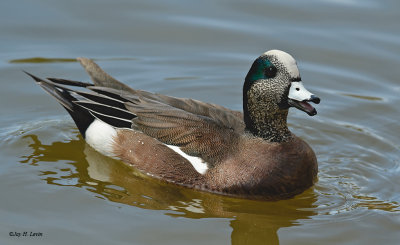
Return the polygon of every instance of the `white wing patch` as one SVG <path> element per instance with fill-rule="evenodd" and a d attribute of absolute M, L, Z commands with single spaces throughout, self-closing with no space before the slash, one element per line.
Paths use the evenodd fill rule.
<path fill-rule="evenodd" d="M 208 166 L 206 162 L 202 159 L 198 157 L 194 157 L 187 154 L 182 151 L 179 147 L 171 145 L 167 145 L 166 143 L 166 146 L 173 150 L 180 155 L 189 161 L 195 169 L 195 170 L 201 174 L 205 174 L 207 172 L 208 168 Z"/>
<path fill-rule="evenodd" d="M 87 129 L 85 133 L 85 141 L 92 147 L 97 151 L 104 155 L 114 158 L 116 158 L 115 154 L 113 153 L 113 149 L 114 139 L 117 135 L 116 129 L 110 125 L 96 118 L 90 125 Z"/>
<path fill-rule="evenodd" d="M 114 139 L 117 135 L 116 129 L 110 125 L 96 118 L 90 125 L 87 129 L 85 133 L 85 141 L 93 148 L 100 153 L 106 156 L 113 158 L 117 158 L 113 151 L 113 144 L 115 143 Z M 201 174 L 205 174 L 208 170 L 208 166 L 206 162 L 202 159 L 198 157 L 194 157 L 187 154 L 182 151 L 179 147 L 171 145 L 165 145 L 189 161 L 195 169 L 195 170 Z"/>

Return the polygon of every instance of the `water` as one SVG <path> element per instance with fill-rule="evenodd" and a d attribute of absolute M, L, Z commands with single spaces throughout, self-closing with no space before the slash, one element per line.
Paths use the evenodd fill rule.
<path fill-rule="evenodd" d="M 2 74 L 0 96 L 0 157 L 0 244 L 7 244 L 96 244 L 400 244 L 400 162 L 399 149 L 400 89 L 398 68 L 400 64 L 400 1 L 347 0 L 252 1 L 204 1 L 190 3 L 186 1 L 92 1 L 88 0 L 52 1 L 7 1 L 0 2 L 0 70 Z M 313 147 L 319 160 L 319 179 L 315 186 L 293 199 L 276 202 L 262 202 L 228 198 L 168 185 L 146 177 L 120 163 L 101 156 L 85 145 L 72 121 L 61 107 L 24 74 L 22 69 L 43 77 L 61 77 L 85 81 L 89 79 L 74 58 L 80 56 L 93 58 L 109 73 L 133 87 L 180 97 L 190 97 L 240 110 L 242 82 L 253 60 L 267 49 L 283 49 L 297 59 L 305 86 L 321 98 L 317 116 L 309 117 L 303 112 L 292 110 L 289 117 L 290 128 Z M 10 232 L 41 232 L 41 237 L 10 237 Z"/>

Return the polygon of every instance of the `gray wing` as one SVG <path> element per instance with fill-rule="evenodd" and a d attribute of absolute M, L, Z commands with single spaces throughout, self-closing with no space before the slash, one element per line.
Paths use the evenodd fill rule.
<path fill-rule="evenodd" d="M 181 150 L 190 155 L 195 156 L 199 156 L 207 162 L 212 165 L 220 161 L 225 157 L 227 153 L 231 151 L 238 139 L 238 132 L 232 128 L 228 127 L 214 119 L 209 117 L 194 114 L 190 112 L 156 101 L 145 98 L 137 98 L 129 102 L 125 103 L 127 109 L 137 116 L 133 121 L 133 128 L 141 131 L 150 136 L 155 138 L 164 143 L 172 145 L 179 146 Z"/>
<path fill-rule="evenodd" d="M 96 92 L 125 102 L 124 104 L 127 110 L 137 116 L 132 121 L 132 126 L 150 136 L 153 137 L 166 144 L 179 146 L 181 150 L 188 154 L 201 157 L 206 161 L 211 164 L 218 162 L 230 151 L 237 141 L 240 134 L 244 132 L 244 127 L 243 116 L 241 112 L 231 110 L 221 106 L 190 99 L 177 98 L 133 89 L 118 81 L 103 71 L 99 66 L 89 59 L 83 58 L 77 58 L 91 77 L 95 85 L 88 88 Z"/>
<path fill-rule="evenodd" d="M 192 99 L 180 98 L 138 90 L 133 89 L 115 79 L 100 68 L 96 63 L 89 59 L 85 58 L 77 58 L 90 76 L 95 85 L 99 87 L 103 87 L 102 91 L 116 94 L 129 100 L 141 97 L 155 101 L 157 101 L 196 115 L 200 115 L 212 118 L 220 124 L 224 125 L 237 131 L 243 131 L 245 127 L 243 120 L 243 114 L 238 111 L 234 111 L 221 106 Z"/>

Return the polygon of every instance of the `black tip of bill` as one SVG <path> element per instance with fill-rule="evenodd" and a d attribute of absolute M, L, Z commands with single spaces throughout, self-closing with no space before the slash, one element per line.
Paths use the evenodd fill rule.
<path fill-rule="evenodd" d="M 320 99 L 320 98 L 314 95 L 311 95 L 311 97 L 309 101 L 310 101 L 316 104 L 319 104 L 321 100 Z"/>
<path fill-rule="evenodd" d="M 309 112 L 310 111 L 305 112 L 310 116 L 313 116 L 317 114 L 317 112 L 315 108 L 313 110 Z"/>

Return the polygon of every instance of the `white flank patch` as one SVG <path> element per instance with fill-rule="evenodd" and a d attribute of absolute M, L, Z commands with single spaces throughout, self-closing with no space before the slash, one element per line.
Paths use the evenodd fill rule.
<path fill-rule="evenodd" d="M 313 94 L 308 91 L 303 85 L 302 82 L 292 82 L 289 91 L 288 98 L 292 99 L 297 101 L 310 100 Z"/>
<path fill-rule="evenodd" d="M 179 147 L 171 145 L 167 145 L 166 143 L 166 146 L 173 150 L 180 155 L 189 161 L 195 169 L 195 170 L 201 174 L 205 174 L 208 169 L 208 166 L 206 162 L 200 158 L 191 156 L 183 152 Z"/>
<path fill-rule="evenodd" d="M 104 155 L 114 158 L 116 157 L 113 152 L 114 137 L 116 137 L 117 133 L 116 129 L 108 124 L 96 118 L 90 125 L 87 129 L 85 133 L 85 139 L 87 143 L 97 151 Z"/>
<path fill-rule="evenodd" d="M 300 74 L 298 69 L 296 60 L 289 54 L 283 51 L 279 50 L 271 50 L 266 52 L 265 51 L 264 55 L 271 55 L 276 56 L 276 57 L 279 61 L 283 63 L 283 64 L 287 69 L 292 78 L 296 78 L 300 77 Z"/>

